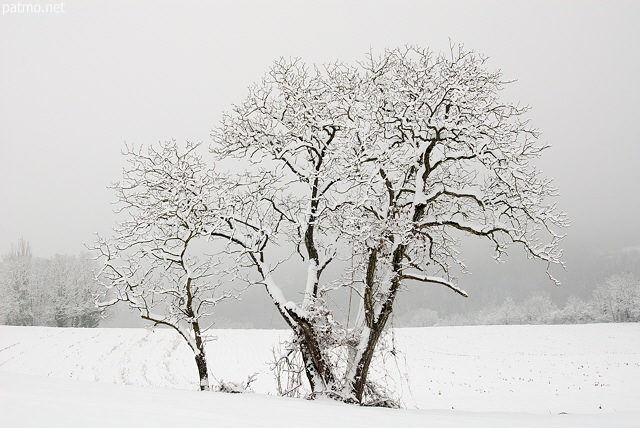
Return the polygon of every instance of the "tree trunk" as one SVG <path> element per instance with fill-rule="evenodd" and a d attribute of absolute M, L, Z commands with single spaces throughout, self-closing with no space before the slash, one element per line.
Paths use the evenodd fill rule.
<path fill-rule="evenodd" d="M 294 311 L 288 310 L 289 315 L 298 325 L 295 332 L 302 355 L 305 366 L 305 371 L 311 387 L 312 393 L 320 392 L 324 392 L 335 383 L 335 379 L 330 367 L 325 360 L 312 325 L 308 320 L 300 316 Z"/>
<path fill-rule="evenodd" d="M 200 390 L 204 391 L 205 390 L 209 390 L 208 371 L 206 358 L 202 350 L 201 352 L 195 356 L 195 360 L 198 368 L 200 383 Z"/>
<path fill-rule="evenodd" d="M 399 245 L 395 250 L 392 257 L 392 267 L 394 274 L 389 291 L 389 293 L 376 320 L 372 319 L 367 322 L 370 329 L 365 348 L 356 366 L 356 372 L 354 378 L 352 394 L 353 392 L 358 403 L 362 404 L 370 365 L 379 340 L 388 320 L 393 310 L 394 301 L 401 284 L 402 260 L 405 249 L 405 245 Z M 371 307 L 371 316 L 373 319 L 373 311 Z"/>
<path fill-rule="evenodd" d="M 197 351 L 198 352 L 195 356 L 195 360 L 198 368 L 200 383 L 200 390 L 209 390 L 208 369 L 205 352 L 204 343 L 202 339 L 201 331 L 199 325 L 200 324 L 196 321 L 192 323 Z"/>
<path fill-rule="evenodd" d="M 63 314 L 59 312 L 57 312 L 54 318 L 56 323 L 56 327 L 65 327 L 65 322 L 66 320 Z"/>
<path fill-rule="evenodd" d="M 356 365 L 356 373 L 354 377 L 354 382 L 352 386 L 352 391 L 358 403 L 362 404 L 368 375 L 368 371 L 376 348 L 387 321 L 388 315 L 383 317 L 382 314 L 379 320 L 370 330 L 365 349 L 361 355 L 359 360 Z"/>
<path fill-rule="evenodd" d="M 309 349 L 309 345 L 304 340 L 304 338 L 300 338 L 298 335 L 298 340 L 302 357 L 303 359 L 305 371 L 310 387 L 312 393 L 316 392 L 324 386 L 318 385 L 318 383 L 322 383 L 322 377 L 320 374 L 318 369 L 314 363 L 314 360 L 312 356 L 313 351 Z"/>

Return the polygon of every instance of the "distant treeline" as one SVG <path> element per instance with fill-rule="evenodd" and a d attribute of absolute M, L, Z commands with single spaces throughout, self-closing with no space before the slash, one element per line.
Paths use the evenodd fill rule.
<path fill-rule="evenodd" d="M 0 324 L 27 326 L 88 327 L 97 327 L 101 318 L 101 311 L 93 304 L 97 285 L 94 279 L 94 262 L 87 257 L 59 255 L 49 258 L 33 257 L 29 243 L 22 238 L 18 243 L 13 245 L 10 253 L 4 255 L 0 260 Z"/>
<path fill-rule="evenodd" d="M 526 324 L 572 324 L 614 322 L 640 322 L 640 277 L 630 273 L 614 274 L 595 287 L 590 299 L 585 300 L 574 296 L 570 297 L 562 308 L 554 304 L 548 292 L 542 291 L 534 293 L 519 302 L 507 297 L 502 304 L 493 306 L 471 313 L 440 316 L 437 311 L 430 309 L 420 309 L 404 314 L 395 320 L 395 327 L 405 327 L 469 325 Z"/>

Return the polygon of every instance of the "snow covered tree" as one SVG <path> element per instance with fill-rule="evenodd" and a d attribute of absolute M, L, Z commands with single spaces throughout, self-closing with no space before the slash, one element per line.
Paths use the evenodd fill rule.
<path fill-rule="evenodd" d="M 619 273 L 611 276 L 604 281 L 604 283 L 597 285 L 594 291 L 592 301 L 596 314 L 597 320 L 601 321 L 616 322 L 625 322 L 640 321 L 640 279 L 636 276 L 630 273 Z"/>
<path fill-rule="evenodd" d="M 33 257 L 29 242 L 23 238 L 13 245 L 10 253 L 4 256 L 0 268 L 0 315 L 5 323 L 15 325 L 29 325 L 71 327 L 97 327 L 101 318 L 101 310 L 95 306 L 94 299 L 97 290 L 94 276 L 95 264 L 87 257 L 57 255 L 51 258 Z"/>
<path fill-rule="evenodd" d="M 557 322 L 561 324 L 584 324 L 595 321 L 596 317 L 594 310 L 593 305 L 576 296 L 569 296 L 565 305 L 558 313 Z"/>
<path fill-rule="evenodd" d="M 541 291 L 530 295 L 520 304 L 522 324 L 549 324 L 553 322 L 558 312 L 558 308 L 553 302 L 549 293 L 545 291 Z"/>
<path fill-rule="evenodd" d="M 499 72 L 487 71 L 484 57 L 458 47 L 438 56 L 416 46 L 385 51 L 380 57 L 370 55 L 355 66 L 338 62 L 309 68 L 300 60 L 278 60 L 259 84 L 251 86 L 249 96 L 223 119 L 221 126 L 214 131 L 212 151 L 221 159 L 244 158 L 248 175 L 270 169 L 273 183 L 254 195 L 257 199 L 254 212 L 239 212 L 231 227 L 214 233 L 245 249 L 276 307 L 294 334 L 312 391 L 363 404 L 373 404 L 382 399 L 367 378 L 375 352 L 391 316 L 398 292 L 410 283 L 436 284 L 464 296 L 468 295 L 456 285 L 455 269 L 466 271 L 458 250 L 463 234 L 489 240 L 499 261 L 513 243 L 522 247 L 529 257 L 545 261 L 548 265 L 561 263 L 560 236 L 555 229 L 569 225 L 564 215 L 547 199 L 558 192 L 530 163 L 548 146 L 536 144 L 538 134 L 524 118 L 528 108 L 503 102 L 498 95 L 504 83 Z M 278 263 L 269 263 L 265 255 L 284 248 L 295 248 L 307 268 L 307 277 L 300 280 L 300 300 L 287 299 L 276 280 Z M 360 311 L 354 326 L 339 323 L 326 303 L 329 294 L 340 288 L 352 289 L 359 297 Z M 344 270 L 340 280 L 324 280 L 327 267 Z"/>
<path fill-rule="evenodd" d="M 520 321 L 520 311 L 513 299 L 509 296 L 505 298 L 502 304 L 498 305 L 494 305 L 487 308 L 484 308 L 478 312 L 474 320 L 471 324 L 489 325 L 506 324 L 506 325 L 513 324 L 518 324 Z"/>
<path fill-rule="evenodd" d="M 426 308 L 417 308 L 399 317 L 396 315 L 395 325 L 403 327 L 424 327 L 437 326 L 442 321 L 437 311 Z"/>
<path fill-rule="evenodd" d="M 99 305 L 105 307 L 121 301 L 138 311 L 142 318 L 155 324 L 171 327 L 181 335 L 193 352 L 198 371 L 200 390 L 209 390 L 209 371 L 205 351 L 206 333 L 214 305 L 234 294 L 229 290 L 223 291 L 221 284 L 233 281 L 236 263 L 229 262 L 230 255 L 211 247 L 209 240 L 209 230 L 219 220 L 208 207 L 224 204 L 215 200 L 215 178 L 196 152 L 198 145 L 189 143 L 183 151 L 173 141 L 146 150 L 127 148 L 125 155 L 129 164 L 124 171 L 124 180 L 113 185 L 117 195 L 118 212 L 126 216 L 117 226 L 113 239 L 107 240 L 99 237 L 96 248 L 105 262 L 99 276 L 106 289 Z"/>
<path fill-rule="evenodd" d="M 33 267 L 34 262 L 30 244 L 27 240 L 22 237 L 17 243 L 12 245 L 11 252 L 4 257 L 3 260 L 0 278 L 3 293 L 1 305 L 5 323 L 11 325 L 20 325 L 25 326 L 34 325 L 37 310 L 34 311 L 34 303 L 35 293 L 33 293 L 34 282 Z"/>
<path fill-rule="evenodd" d="M 60 327 L 76 327 L 89 328 L 98 327 L 102 314 L 102 310 L 96 307 L 94 299 L 98 293 L 98 284 L 95 278 L 96 265 L 87 253 L 77 256 L 57 255 L 49 259 L 42 260 L 39 264 L 39 280 L 44 284 L 39 288 L 47 290 L 48 302 L 51 324 Z"/>

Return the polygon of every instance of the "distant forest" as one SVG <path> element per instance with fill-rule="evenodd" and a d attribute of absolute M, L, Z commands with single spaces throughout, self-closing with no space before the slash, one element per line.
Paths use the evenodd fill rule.
<path fill-rule="evenodd" d="M 571 295 L 563 305 L 559 306 L 554 303 L 548 291 L 538 291 L 519 301 L 507 297 L 502 303 L 471 312 L 448 315 L 441 315 L 434 309 L 422 309 L 406 312 L 396 319 L 395 325 L 405 327 L 469 325 L 526 324 L 575 324 L 613 322 L 640 322 L 640 276 L 627 272 L 611 275 L 595 287 L 590 298 L 586 299 Z"/>
<path fill-rule="evenodd" d="M 49 258 L 41 258 L 33 256 L 29 242 L 23 238 L 13 245 L 11 251 L 0 258 L 0 324 L 28 326 L 77 327 L 97 327 L 101 319 L 101 312 L 93 303 L 97 285 L 94 279 L 94 261 L 87 255 L 72 256 L 59 255 Z"/>
<path fill-rule="evenodd" d="M 572 276 L 571 280 L 559 287 L 540 286 L 540 274 L 516 274 L 508 270 L 495 284 L 480 284 L 467 300 L 438 289 L 412 290 L 402 294 L 399 307 L 394 320 L 394 327 L 411 327 L 457 325 L 524 324 L 567 324 L 601 322 L 640 322 L 640 251 L 629 251 L 605 257 L 588 258 L 573 268 L 580 274 Z M 0 260 L 0 324 L 13 325 L 33 325 L 67 327 L 98 327 L 106 321 L 110 327 L 142 325 L 137 316 L 122 314 L 127 308 L 120 308 L 102 319 L 102 312 L 94 306 L 94 298 L 98 286 L 94 279 L 95 265 L 89 254 L 73 255 L 58 255 L 47 258 L 33 256 L 28 240 L 20 239 Z M 215 328 L 284 328 L 269 306 L 264 305 L 261 293 L 254 290 L 246 290 L 241 301 L 234 301 L 220 305 L 215 318 Z M 254 310 L 242 310 L 244 306 Z M 509 286 L 509 280 L 516 283 Z"/>

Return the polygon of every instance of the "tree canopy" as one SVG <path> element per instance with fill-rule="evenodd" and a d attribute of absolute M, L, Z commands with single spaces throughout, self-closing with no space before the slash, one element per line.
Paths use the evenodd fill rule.
<path fill-rule="evenodd" d="M 537 142 L 539 135 L 526 118 L 528 108 L 503 101 L 499 93 L 506 83 L 499 72 L 488 71 L 485 57 L 457 46 L 442 54 L 411 46 L 368 55 L 360 62 L 308 66 L 301 59 L 277 60 L 261 81 L 250 86 L 248 96 L 224 117 L 212 134 L 216 167 L 207 167 L 201 158 L 191 154 L 192 145 L 183 156 L 171 145 L 133 155 L 133 168 L 126 171 L 128 181 L 116 187 L 120 199 L 133 218 L 120 226 L 117 248 L 130 254 L 125 271 L 108 262 L 120 295 L 154 322 L 166 322 L 168 315 L 152 316 L 147 302 L 162 296 L 171 312 L 189 315 L 175 325 L 199 319 L 188 313 L 190 285 L 208 283 L 210 265 L 198 266 L 186 247 L 195 237 L 231 264 L 232 279 L 264 286 L 271 301 L 294 334 L 286 352 L 300 357 L 311 395 L 323 394 L 349 402 L 373 405 L 394 405 L 388 394 L 370 375 L 371 365 L 378 353 L 399 292 L 413 282 L 444 286 L 465 297 L 467 293 L 458 286 L 456 270 L 465 271 L 459 239 L 465 235 L 487 240 L 495 249 L 495 258 L 501 260 L 514 244 L 524 249 L 529 257 L 561 266 L 560 229 L 570 224 L 552 201 L 558 190 L 532 164 L 548 146 Z M 360 309 L 352 324 L 341 323 L 328 302 L 332 294 L 346 290 L 356 294 Z M 297 292 L 287 297 L 278 273 L 297 262 L 307 274 L 296 278 Z M 154 288 L 157 281 L 129 280 L 146 272 L 138 260 L 172 278 L 173 288 Z"/>
<path fill-rule="evenodd" d="M 459 249 L 460 236 L 466 234 L 489 240 L 499 261 L 513 244 L 521 246 L 531 258 L 541 259 L 549 265 L 562 263 L 558 229 L 569 225 L 567 218 L 549 199 L 558 194 L 550 179 L 544 179 L 532 163 L 548 146 L 536 143 L 539 135 L 526 118 L 528 108 L 504 102 L 498 95 L 505 84 L 500 73 L 487 70 L 484 57 L 458 46 L 441 55 L 413 46 L 368 56 L 356 64 L 337 63 L 309 67 L 300 59 L 276 61 L 262 81 L 250 87 L 248 97 L 225 116 L 222 125 L 214 131 L 213 150 L 220 160 L 239 156 L 252 162 L 246 173 L 269 167 L 273 172 L 272 182 L 259 197 L 265 204 L 255 213 L 262 218 L 267 211 L 275 222 L 267 229 L 260 227 L 254 218 L 238 213 L 247 232 L 287 241 L 298 250 L 308 268 L 307 278 L 300 281 L 303 300 L 296 303 L 284 297 L 270 274 L 272 267 L 262 263 L 265 248 L 252 246 L 250 239 L 236 242 L 250 253 L 275 305 L 294 332 L 313 392 L 328 392 L 363 403 L 366 398 L 368 368 L 392 310 L 398 291 L 409 281 L 440 284 L 466 297 L 453 274 L 454 265 L 466 270 Z M 356 289 L 362 306 L 355 327 L 348 329 L 336 322 L 322 297 L 341 286 Z M 339 281 L 322 282 L 322 272 L 336 260 L 351 261 Z M 336 358 L 338 347 L 351 356 L 344 362 Z"/>

